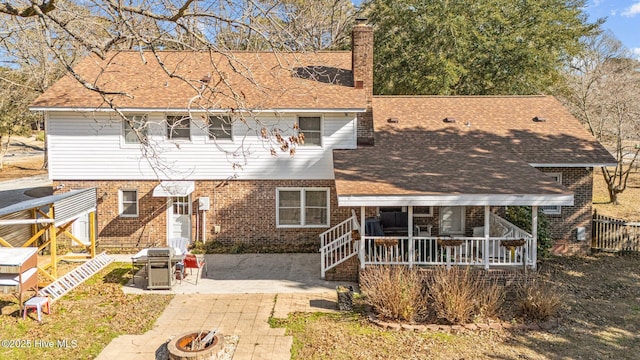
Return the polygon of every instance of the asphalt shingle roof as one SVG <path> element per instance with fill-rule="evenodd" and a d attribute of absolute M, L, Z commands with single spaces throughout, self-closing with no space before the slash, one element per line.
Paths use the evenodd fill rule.
<path fill-rule="evenodd" d="M 548 177 L 528 164 L 601 164 L 612 163 L 614 159 L 555 98 L 547 96 L 493 96 L 449 97 L 427 96 L 415 97 L 374 97 L 373 104 L 375 145 L 354 150 L 334 150 L 334 170 L 338 195 L 364 195 L 511 194 L 571 194 L 569 190 L 557 184 Z M 535 116 L 546 118 L 544 122 L 532 121 Z M 454 118 L 455 122 L 445 122 L 444 118 Z"/>
<path fill-rule="evenodd" d="M 200 52 L 160 52 L 160 58 L 169 72 L 189 81 L 169 76 L 161 67 L 155 56 L 150 52 L 124 51 L 109 53 L 104 60 L 92 55 L 82 60 L 74 69 L 83 79 L 105 91 L 124 93 L 107 96 L 120 108 L 163 109 L 183 109 L 201 106 L 212 109 L 364 109 L 366 105 L 364 90 L 352 87 L 351 52 L 283 53 L 261 52 L 238 52 L 227 54 Z M 97 93 L 88 90 L 68 74 L 32 103 L 32 108 L 99 108 L 108 106 Z M 199 98 L 197 89 L 203 86 L 202 79 L 210 75 L 208 83 L 212 89 L 203 92 Z"/>

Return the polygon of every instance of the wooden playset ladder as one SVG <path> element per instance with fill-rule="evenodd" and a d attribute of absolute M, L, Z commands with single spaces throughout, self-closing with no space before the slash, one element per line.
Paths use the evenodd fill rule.
<path fill-rule="evenodd" d="M 40 296 L 49 296 L 52 302 L 58 299 L 82 283 L 115 260 L 104 252 L 76 268 L 40 290 Z"/>

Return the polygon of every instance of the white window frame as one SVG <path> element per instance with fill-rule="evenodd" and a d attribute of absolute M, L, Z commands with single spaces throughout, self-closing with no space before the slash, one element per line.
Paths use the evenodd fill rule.
<path fill-rule="evenodd" d="M 119 192 L 119 197 L 118 201 L 119 207 L 119 216 L 121 217 L 130 218 L 134 218 L 139 216 L 139 203 L 138 190 L 136 189 L 120 189 Z M 135 205 L 136 213 L 134 214 L 123 214 L 125 202 L 124 197 L 124 192 L 135 192 Z"/>
<path fill-rule="evenodd" d="M 192 130 L 192 121 L 191 117 L 187 114 L 166 114 L 165 117 L 165 138 L 170 141 L 175 142 L 190 142 L 192 139 L 191 128 Z M 169 118 L 180 118 L 188 120 L 188 124 L 189 134 L 188 138 L 180 137 L 176 138 L 169 136 L 170 131 L 172 130 L 172 126 L 170 124 Z"/>
<path fill-rule="evenodd" d="M 322 115 L 313 115 L 309 114 L 309 115 L 302 116 L 298 116 L 296 120 L 296 124 L 300 132 L 304 134 L 308 133 L 301 128 L 300 127 L 300 119 L 303 118 L 319 118 L 320 124 L 319 134 L 320 144 L 307 144 L 305 135 L 305 143 L 300 145 L 300 147 L 309 147 L 311 148 L 316 147 L 314 148 L 322 147 L 324 142 L 323 140 L 324 126 L 324 119 Z"/>
<path fill-rule="evenodd" d="M 206 118 L 206 126 L 207 138 L 206 138 L 208 142 L 233 142 L 234 138 L 233 123 L 233 119 L 231 115 L 227 114 L 221 114 L 219 115 L 208 115 Z M 220 138 L 212 136 L 211 127 L 211 118 L 227 118 L 229 121 L 228 125 L 229 127 L 229 137 Z"/>
<path fill-rule="evenodd" d="M 276 228 L 328 228 L 330 225 L 330 189 L 322 187 L 298 188 L 299 187 L 291 188 L 284 188 L 276 188 Z M 305 201 L 305 191 L 324 191 L 326 194 L 326 224 L 315 224 L 307 225 L 305 219 L 305 210 L 306 206 Z M 279 207 L 280 191 L 300 191 L 300 225 L 294 225 L 288 224 L 280 225 L 280 209 Z"/>
<path fill-rule="evenodd" d="M 465 231 L 466 213 L 466 208 L 463 206 L 444 206 L 440 208 L 439 221 L 439 234 L 446 235 L 464 235 Z M 461 221 L 460 226 L 461 231 L 456 231 L 452 232 L 443 230 L 443 213 L 445 208 L 456 208 L 460 209 L 461 213 L 460 220 Z"/>
<path fill-rule="evenodd" d="M 136 142 L 127 142 L 126 138 L 127 132 L 127 125 L 129 125 L 129 121 L 142 121 L 143 126 L 142 127 L 142 132 L 144 136 L 148 139 L 149 134 L 148 127 L 148 116 L 145 114 L 139 115 L 141 114 L 125 114 L 126 120 L 122 118 L 121 124 L 122 122 L 121 131 L 121 147 L 138 147 L 141 143 L 140 139 L 136 137 Z"/>
<path fill-rule="evenodd" d="M 562 206 L 558 205 L 544 205 L 539 207 L 545 215 L 561 215 L 562 211 Z M 553 177 L 555 181 L 561 185 L 562 185 L 562 173 L 560 172 L 550 172 L 544 174 Z"/>

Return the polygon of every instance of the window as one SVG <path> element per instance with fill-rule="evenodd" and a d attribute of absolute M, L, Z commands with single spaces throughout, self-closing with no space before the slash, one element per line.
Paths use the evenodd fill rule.
<path fill-rule="evenodd" d="M 465 207 L 455 206 L 449 206 L 445 207 L 440 207 L 440 225 L 439 234 L 464 234 L 465 228 Z"/>
<path fill-rule="evenodd" d="M 544 214 L 551 215 L 557 215 L 561 214 L 561 209 L 562 207 L 558 205 L 552 205 L 548 206 L 540 206 L 540 208 Z M 560 173 L 544 173 L 547 175 L 553 178 L 557 183 L 562 184 L 562 174 Z"/>
<path fill-rule="evenodd" d="M 182 116 L 167 116 L 167 138 L 171 140 L 190 140 L 190 117 L 186 115 Z"/>
<path fill-rule="evenodd" d="M 120 206 L 119 213 L 120 211 L 120 216 L 125 217 L 138 217 L 138 203 L 137 190 L 120 190 Z"/>
<path fill-rule="evenodd" d="M 186 197 L 172 197 L 173 214 L 176 215 L 190 215 L 191 213 L 190 200 L 189 196 L 184 196 Z"/>
<path fill-rule="evenodd" d="M 413 216 L 416 217 L 432 217 L 433 215 L 433 207 L 431 206 L 415 206 L 413 209 Z"/>
<path fill-rule="evenodd" d="M 329 193 L 328 189 L 312 189 L 277 189 L 277 227 L 324 227 L 329 226 Z"/>
<path fill-rule="evenodd" d="M 298 123 L 299 131 L 304 134 L 304 145 L 321 146 L 321 117 L 298 117 Z"/>
<path fill-rule="evenodd" d="M 146 141 L 147 131 L 147 119 L 146 115 L 133 115 L 129 116 L 126 116 L 127 120 L 123 120 L 123 126 L 124 144 L 139 144 L 142 142 L 140 140 Z"/>
<path fill-rule="evenodd" d="M 209 123 L 208 127 L 209 135 L 209 139 L 214 140 L 232 140 L 232 129 L 231 118 L 228 116 L 209 116 Z"/>

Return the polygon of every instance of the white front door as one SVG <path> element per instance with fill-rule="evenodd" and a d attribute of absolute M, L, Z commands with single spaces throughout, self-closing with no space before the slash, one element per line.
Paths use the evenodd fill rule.
<path fill-rule="evenodd" d="M 90 229 L 89 224 L 89 215 L 88 213 L 81 216 L 73 222 L 72 227 L 72 234 L 85 245 L 90 245 L 90 237 L 89 233 Z M 79 245 L 74 241 L 73 246 Z"/>
<path fill-rule="evenodd" d="M 183 197 L 172 197 L 171 202 L 168 207 L 167 222 L 167 239 L 182 238 L 188 239 L 190 242 L 191 236 L 191 211 L 190 196 Z"/>

